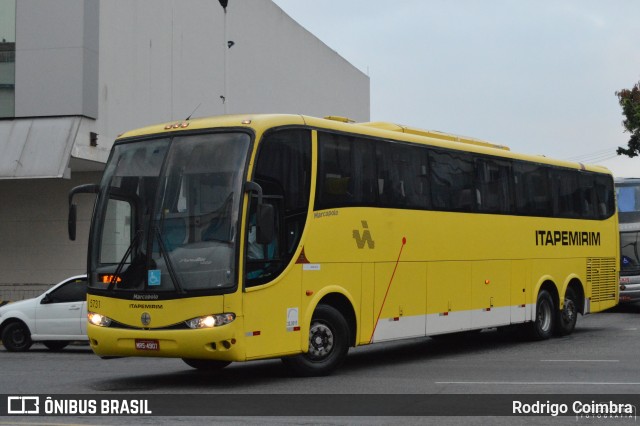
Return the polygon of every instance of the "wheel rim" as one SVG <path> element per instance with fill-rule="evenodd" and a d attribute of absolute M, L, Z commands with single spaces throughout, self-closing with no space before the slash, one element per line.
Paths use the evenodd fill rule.
<path fill-rule="evenodd" d="M 319 359 L 323 359 L 330 355 L 334 347 L 335 340 L 334 339 L 334 335 L 331 329 L 326 324 L 320 323 L 314 323 L 310 329 L 309 342 L 309 354 L 312 358 Z"/>
<path fill-rule="evenodd" d="M 542 300 L 539 306 L 537 317 L 537 320 L 540 330 L 544 332 L 549 331 L 551 326 L 551 307 L 547 300 Z"/>
<path fill-rule="evenodd" d="M 27 340 L 27 338 L 24 329 L 20 328 L 18 328 L 12 331 L 11 337 L 13 344 L 17 347 L 22 347 L 26 344 Z"/>

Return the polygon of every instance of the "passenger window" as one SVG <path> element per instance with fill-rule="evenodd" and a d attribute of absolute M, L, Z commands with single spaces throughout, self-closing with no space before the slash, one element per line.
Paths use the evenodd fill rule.
<path fill-rule="evenodd" d="M 470 212 L 474 210 L 478 201 L 478 194 L 474 186 L 474 166 L 471 157 L 467 154 L 450 151 L 434 151 L 430 151 L 430 161 L 432 181 L 431 189 L 432 193 L 432 204 L 435 209 L 445 210 Z"/>
<path fill-rule="evenodd" d="M 322 132 L 318 134 L 319 147 L 319 167 L 315 210 L 319 210 L 344 206 L 365 205 L 375 205 L 379 186 L 375 171 L 375 142 L 370 140 L 357 138 L 350 136 Z"/>
<path fill-rule="evenodd" d="M 479 193 L 478 202 L 478 211 L 483 212 L 509 214 L 514 212 L 514 206 L 512 192 L 511 166 L 509 161 L 504 160 L 479 158 L 476 162 L 478 179 L 478 189 Z"/>
<path fill-rule="evenodd" d="M 518 214 L 533 216 L 552 216 L 552 211 L 550 193 L 550 187 L 548 177 L 548 168 L 539 165 L 519 162 L 515 162 L 513 166 L 514 172 L 515 191 L 516 201 L 516 210 Z"/>
<path fill-rule="evenodd" d="M 377 174 L 379 202 L 381 206 L 422 209 L 430 206 L 430 200 L 428 176 L 428 156 L 425 148 L 392 142 L 380 142 L 377 146 L 377 157 L 378 161 Z"/>
<path fill-rule="evenodd" d="M 580 217 L 584 208 L 583 204 L 584 200 L 581 193 L 578 177 L 578 175 L 567 170 L 552 169 L 550 174 L 553 194 L 555 195 L 554 200 L 554 211 L 559 217 L 574 218 Z"/>

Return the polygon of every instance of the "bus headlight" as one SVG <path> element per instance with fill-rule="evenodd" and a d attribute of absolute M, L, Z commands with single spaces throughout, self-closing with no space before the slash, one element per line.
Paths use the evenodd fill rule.
<path fill-rule="evenodd" d="M 97 313 L 92 312 L 88 312 L 88 319 L 89 323 L 90 323 L 97 326 L 105 327 L 109 327 L 111 323 L 111 319 L 107 317 Z"/>
<path fill-rule="evenodd" d="M 235 313 L 224 313 L 222 314 L 214 314 L 195 318 L 185 321 L 187 326 L 192 329 L 209 328 L 221 326 L 230 323 L 235 320 Z"/>

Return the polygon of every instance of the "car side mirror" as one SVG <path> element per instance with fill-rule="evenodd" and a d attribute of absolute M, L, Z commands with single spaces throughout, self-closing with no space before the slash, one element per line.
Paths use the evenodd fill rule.
<path fill-rule="evenodd" d="M 49 294 L 48 293 L 41 299 L 40 304 L 48 304 L 52 303 L 52 300 Z"/>

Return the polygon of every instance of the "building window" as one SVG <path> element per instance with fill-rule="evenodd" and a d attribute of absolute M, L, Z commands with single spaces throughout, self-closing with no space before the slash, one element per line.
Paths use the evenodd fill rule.
<path fill-rule="evenodd" d="M 16 0 L 0 0 L 0 118 L 15 116 L 15 42 Z"/>

